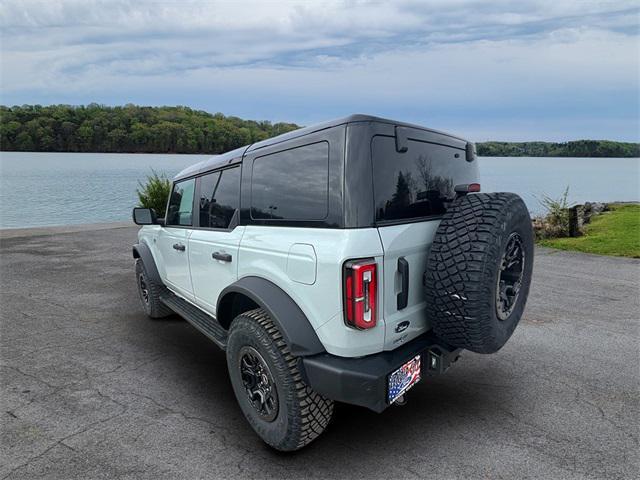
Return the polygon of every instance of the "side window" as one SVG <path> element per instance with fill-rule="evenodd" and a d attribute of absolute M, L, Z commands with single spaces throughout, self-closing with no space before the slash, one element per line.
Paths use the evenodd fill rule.
<path fill-rule="evenodd" d="M 167 214 L 166 225 L 183 226 L 192 226 L 192 216 L 195 180 L 191 179 L 179 182 L 174 184 L 169 203 Z"/>
<path fill-rule="evenodd" d="M 200 185 L 199 212 L 199 226 L 206 228 L 228 228 L 234 214 L 239 207 L 240 183 L 240 168 L 235 167 L 218 172 L 211 173 L 203 176 L 199 179 Z"/>
<path fill-rule="evenodd" d="M 254 159 L 251 183 L 251 217 L 255 219 L 322 220 L 328 216 L 329 146 L 327 142 L 320 142 L 260 157 Z"/>

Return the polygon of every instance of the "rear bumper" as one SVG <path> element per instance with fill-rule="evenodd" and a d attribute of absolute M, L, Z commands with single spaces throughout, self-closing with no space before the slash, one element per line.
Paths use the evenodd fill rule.
<path fill-rule="evenodd" d="M 365 407 L 380 413 L 390 405 L 387 401 L 388 375 L 416 356 L 421 354 L 421 379 L 443 373 L 458 357 L 461 350 L 449 346 L 436 338 L 431 331 L 424 334 L 394 350 L 358 358 L 350 358 L 340 357 L 326 353 L 301 358 L 303 374 L 308 385 L 324 396 L 333 400 Z"/>

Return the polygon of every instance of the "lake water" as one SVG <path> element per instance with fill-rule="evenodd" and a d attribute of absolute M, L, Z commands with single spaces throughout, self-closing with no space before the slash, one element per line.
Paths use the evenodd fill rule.
<path fill-rule="evenodd" d="M 185 167 L 209 157 L 204 155 L 114 154 L 0 152 L 0 228 L 9 228 L 123 221 L 129 220 L 137 199 L 135 191 L 139 180 L 143 181 L 153 168 L 158 172 L 165 172 L 170 178 Z M 544 194 L 558 198 L 569 185 L 569 197 L 572 202 L 582 203 L 586 201 L 640 201 L 640 159 L 598 158 L 574 158 L 480 157 L 479 162 L 482 191 L 509 191 L 519 193 L 534 214 L 542 211 L 538 199 Z"/>

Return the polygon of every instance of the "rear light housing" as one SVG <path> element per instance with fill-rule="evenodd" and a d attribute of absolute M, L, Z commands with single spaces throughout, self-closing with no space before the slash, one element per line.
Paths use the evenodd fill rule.
<path fill-rule="evenodd" d="M 359 329 L 369 329 L 375 327 L 377 322 L 377 266 L 374 259 L 351 260 L 344 264 L 343 275 L 344 305 L 344 319 L 347 325 Z"/>
<path fill-rule="evenodd" d="M 458 196 L 462 196 L 468 193 L 476 193 L 481 191 L 481 185 L 478 183 L 471 183 L 469 184 L 463 184 L 455 185 L 454 190 Z"/>

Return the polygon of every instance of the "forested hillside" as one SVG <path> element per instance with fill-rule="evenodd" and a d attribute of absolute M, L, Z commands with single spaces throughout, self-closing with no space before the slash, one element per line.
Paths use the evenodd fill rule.
<path fill-rule="evenodd" d="M 5 107 L 0 105 L 0 148 L 5 151 L 97 152 L 172 153 L 220 153 L 298 128 L 295 124 L 244 120 L 219 113 L 213 114 L 184 107 L 144 107 L 131 105 L 112 107 L 91 104 L 77 107 L 65 105 Z"/>
<path fill-rule="evenodd" d="M 578 140 L 561 143 L 543 142 L 486 142 L 477 144 L 477 151 L 479 156 L 520 156 L 543 157 L 640 157 L 640 143 L 619 142 L 604 140 Z"/>
<path fill-rule="evenodd" d="M 94 152 L 141 153 L 221 153 L 267 138 L 299 128 L 293 123 L 273 123 L 266 121 L 245 120 L 218 113 L 214 114 L 185 107 L 146 107 L 131 105 L 112 107 L 95 104 L 84 106 L 54 105 L 49 106 L 29 105 L 10 107 L 0 106 L 0 149 L 6 151 Z M 562 143 L 536 142 L 486 142 L 476 144 L 479 156 L 612 157 L 640 157 L 640 144 L 598 140 L 581 140 Z"/>

